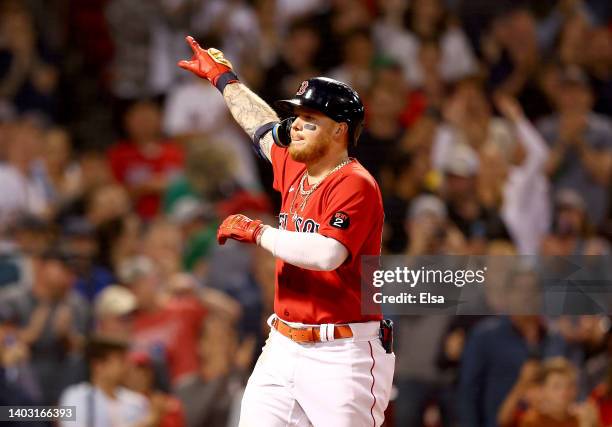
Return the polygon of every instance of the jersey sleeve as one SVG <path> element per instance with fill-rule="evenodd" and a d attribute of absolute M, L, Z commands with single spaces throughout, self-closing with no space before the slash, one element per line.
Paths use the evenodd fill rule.
<path fill-rule="evenodd" d="M 358 175 L 349 175 L 339 181 L 337 185 L 333 187 L 327 197 L 325 211 L 318 232 L 323 236 L 335 239 L 344 245 L 350 253 L 350 259 L 361 252 L 364 245 L 373 231 L 374 227 L 382 226 L 382 218 L 383 214 L 381 197 L 376 184 L 365 177 Z"/>
<path fill-rule="evenodd" d="M 273 182 L 273 188 L 277 191 L 284 193 L 284 184 L 287 180 L 287 175 L 292 166 L 293 160 L 290 158 L 288 150 L 280 147 L 275 144 L 273 144 L 271 148 L 271 161 L 273 169 L 273 173 L 274 177 Z"/>

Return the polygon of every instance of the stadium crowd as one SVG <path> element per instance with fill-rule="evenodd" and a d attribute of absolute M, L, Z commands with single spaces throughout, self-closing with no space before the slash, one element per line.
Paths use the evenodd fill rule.
<path fill-rule="evenodd" d="M 253 153 L 247 136 L 235 125 L 217 89 L 177 68 L 176 61 L 191 56 L 183 36 L 192 34 L 205 46 L 216 46 L 231 60 L 241 80 L 269 102 L 292 96 L 306 78 L 322 74 L 348 83 L 360 93 L 366 105 L 366 127 L 352 153 L 377 179 L 383 194 L 386 218 L 383 253 L 413 255 L 609 255 L 612 236 L 612 2 L 606 0 L 18 0 L 0 1 L 0 404 L 76 405 L 79 426 L 236 426 L 241 393 L 267 334 L 266 318 L 273 310 L 274 260 L 262 250 L 237 244 L 216 245 L 216 227 L 227 214 L 242 213 L 274 225 L 279 202 L 271 187 L 271 167 Z M 612 335 L 609 316 L 439 316 L 402 316 L 396 320 L 396 395 L 388 411 L 388 427 L 612 426 Z"/>

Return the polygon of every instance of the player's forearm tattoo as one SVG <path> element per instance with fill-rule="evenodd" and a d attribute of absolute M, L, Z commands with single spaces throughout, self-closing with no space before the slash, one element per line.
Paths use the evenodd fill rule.
<path fill-rule="evenodd" d="M 280 121 L 274 110 L 264 101 L 257 95 L 241 83 L 234 83 L 226 86 L 223 93 L 224 98 L 231 113 L 234 118 L 245 131 L 252 138 L 259 127 L 269 122 Z M 270 159 L 271 147 L 273 143 L 272 135 L 269 131 L 264 137 L 260 139 L 260 145 L 263 152 Z"/>

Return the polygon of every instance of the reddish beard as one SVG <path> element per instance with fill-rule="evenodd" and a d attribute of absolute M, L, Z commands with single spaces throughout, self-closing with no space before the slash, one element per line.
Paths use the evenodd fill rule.
<path fill-rule="evenodd" d="M 309 163 L 320 159 L 326 155 L 329 148 L 329 145 L 325 139 L 320 137 L 314 139 L 299 147 L 292 144 L 288 146 L 289 153 L 292 159 L 293 160 L 302 163 Z"/>

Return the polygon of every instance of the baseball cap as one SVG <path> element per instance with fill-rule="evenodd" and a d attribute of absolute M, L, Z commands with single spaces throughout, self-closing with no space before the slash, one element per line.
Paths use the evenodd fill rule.
<path fill-rule="evenodd" d="M 118 316 L 123 316 L 133 312 L 136 308 L 137 304 L 135 296 L 129 290 L 122 286 L 118 285 L 110 285 L 100 292 L 100 293 L 96 298 L 94 304 L 94 312 L 97 317 Z"/>
<path fill-rule="evenodd" d="M 414 219 L 422 216 L 428 214 L 436 216 L 441 219 L 447 219 L 447 209 L 443 201 L 439 197 L 429 194 L 419 196 L 412 201 L 408 214 L 408 219 Z"/>
<path fill-rule="evenodd" d="M 442 170 L 444 173 L 462 177 L 472 177 L 478 173 L 479 165 L 479 161 L 477 156 L 472 149 L 462 144 L 457 143 L 453 145 L 442 165 Z"/>
<path fill-rule="evenodd" d="M 561 208 L 569 208 L 584 211 L 586 207 L 584 200 L 580 194 L 576 191 L 572 189 L 568 188 L 563 188 L 558 191 L 555 197 L 555 201 L 557 206 Z"/>
<path fill-rule="evenodd" d="M 17 218 L 13 225 L 13 229 L 16 231 L 27 231 L 44 233 L 52 231 L 52 224 L 37 216 L 31 214 L 25 213 Z"/>
<path fill-rule="evenodd" d="M 69 249 L 65 242 L 61 241 L 52 242 L 40 255 L 40 258 L 44 260 L 55 260 L 60 262 L 69 268 L 74 270 L 78 268 L 79 255 L 75 252 Z"/>
<path fill-rule="evenodd" d="M 118 276 L 121 283 L 128 285 L 132 283 L 139 278 L 143 276 L 151 273 L 155 270 L 155 266 L 151 259 L 145 256 L 135 256 L 122 261 L 119 266 L 118 271 Z"/>
<path fill-rule="evenodd" d="M 91 238 L 95 236 L 95 228 L 89 221 L 84 218 L 80 217 L 70 217 L 64 222 L 62 229 L 62 234 L 66 237 L 87 237 Z"/>
<path fill-rule="evenodd" d="M 169 215 L 170 220 L 174 223 L 180 225 L 188 223 L 197 219 L 207 220 L 211 220 L 216 217 L 214 208 L 208 204 L 192 196 L 186 196 L 180 198 L 174 205 Z"/>
<path fill-rule="evenodd" d="M 152 367 L 153 362 L 151 357 L 148 353 L 141 351 L 134 351 L 129 353 L 128 360 L 131 364 L 142 367 Z"/>

